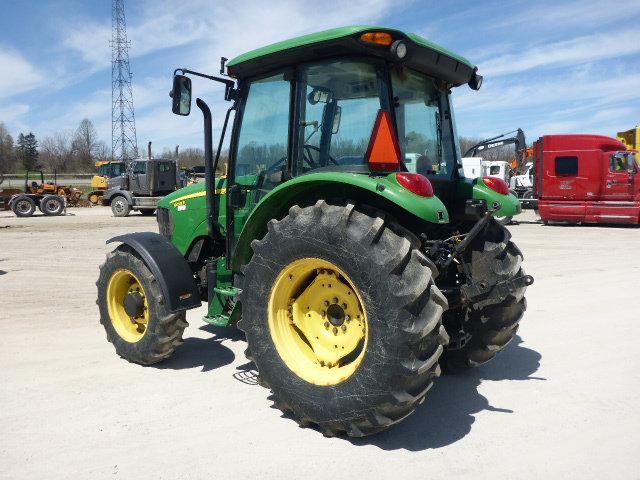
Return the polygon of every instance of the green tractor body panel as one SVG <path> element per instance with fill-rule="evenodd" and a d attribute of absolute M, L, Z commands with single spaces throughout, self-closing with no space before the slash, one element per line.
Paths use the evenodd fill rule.
<path fill-rule="evenodd" d="M 522 210 L 520 202 L 516 196 L 512 194 L 504 195 L 489 188 L 480 177 L 471 182 L 459 181 L 459 186 L 458 190 L 464 199 L 471 198 L 475 200 L 484 200 L 488 208 L 490 209 L 499 204 L 500 208 L 496 211 L 495 216 L 500 217 L 509 217 L 519 214 Z"/>
<path fill-rule="evenodd" d="M 394 174 L 383 176 L 372 176 L 354 173 L 318 172 L 297 177 L 278 186 L 263 198 L 251 212 L 238 239 L 233 258 L 232 267 L 234 271 L 239 270 L 251 257 L 250 244 L 253 239 L 258 238 L 266 232 L 266 225 L 269 220 L 282 217 L 287 213 L 290 207 L 296 204 L 309 204 L 319 198 L 333 198 L 356 199 L 374 206 L 380 205 L 380 201 L 397 206 L 425 222 L 434 223 L 448 223 L 449 217 L 445 205 L 436 197 L 423 197 L 415 194 L 398 184 Z"/>
<path fill-rule="evenodd" d="M 229 75 L 241 79 L 261 75 L 278 68 L 300 64 L 306 62 L 341 56 L 376 56 L 392 61 L 397 59 L 392 52 L 389 45 L 372 44 L 361 40 L 361 34 L 369 32 L 380 32 L 390 34 L 393 41 L 402 41 L 407 47 L 407 56 L 401 61 L 405 66 L 443 80 L 451 86 L 458 86 L 472 81 L 476 75 L 476 67 L 465 58 L 450 51 L 418 35 L 405 33 L 399 30 L 372 26 L 349 26 L 328 30 L 283 41 L 248 52 L 229 61 L 226 65 Z"/>

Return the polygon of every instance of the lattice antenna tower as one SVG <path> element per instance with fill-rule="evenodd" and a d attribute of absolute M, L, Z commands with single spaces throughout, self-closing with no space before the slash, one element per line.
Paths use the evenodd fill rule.
<path fill-rule="evenodd" d="M 130 43 L 127 38 L 124 5 L 124 0 L 112 0 L 112 38 L 110 43 L 112 50 L 112 158 L 119 160 L 129 160 L 138 156 L 134 109 L 131 81 L 132 77 L 129 60 L 129 51 Z"/>

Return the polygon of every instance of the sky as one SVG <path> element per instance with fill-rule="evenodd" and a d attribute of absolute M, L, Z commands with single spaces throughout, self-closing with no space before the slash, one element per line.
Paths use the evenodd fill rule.
<path fill-rule="evenodd" d="M 259 46 L 315 31 L 352 24 L 382 25 L 417 33 L 469 59 L 484 77 L 484 84 L 478 93 L 465 86 L 454 89 L 453 97 L 459 135 L 486 138 L 522 127 L 529 143 L 546 133 L 594 133 L 613 136 L 640 123 L 640 0 L 523 1 L 353 0 L 348 1 L 274 0 L 264 1 L 242 0 L 125 0 L 138 144 L 142 150 L 148 141 L 153 141 L 155 151 L 176 147 L 199 147 L 203 144 L 201 116 L 178 117 L 171 114 L 169 95 L 173 69 L 180 67 L 218 74 L 221 55 L 230 58 Z M 0 118 L 13 136 L 31 131 L 40 139 L 61 131 L 73 131 L 85 116 L 93 122 L 101 139 L 111 145 L 111 0 L 0 0 Z M 194 78 L 193 92 L 211 104 L 217 133 L 226 110 L 221 86 Z"/>

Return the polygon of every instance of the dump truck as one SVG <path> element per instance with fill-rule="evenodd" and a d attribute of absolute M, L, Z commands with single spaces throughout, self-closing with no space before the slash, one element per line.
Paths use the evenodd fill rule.
<path fill-rule="evenodd" d="M 638 157 L 634 151 L 627 150 L 625 144 L 614 138 L 598 135 L 569 134 L 571 135 L 544 135 L 534 144 L 535 160 L 534 196 L 537 200 L 537 208 L 543 222 L 556 221 L 575 223 L 611 223 L 638 224 L 640 220 L 640 182 Z"/>
<path fill-rule="evenodd" d="M 121 176 L 126 172 L 126 163 L 120 160 L 106 161 L 96 161 L 95 165 L 98 170 L 97 174 L 92 177 L 91 182 L 91 189 L 93 190 L 88 193 L 87 197 L 91 204 L 95 205 L 99 205 L 106 189 L 107 191 L 109 179 Z"/>
<path fill-rule="evenodd" d="M 181 184 L 180 174 L 176 161 L 172 159 L 154 158 L 151 154 L 151 142 L 149 142 L 147 158 L 136 158 L 127 163 L 124 173 L 108 180 L 108 188 L 104 191 L 101 201 L 103 205 L 111 207 L 114 217 L 127 217 L 132 210 L 139 211 L 144 215 L 154 215 L 158 202 L 166 195 L 178 189 Z"/>
<path fill-rule="evenodd" d="M 107 240 L 117 245 L 102 264 L 97 282 L 100 320 L 118 355 L 131 362 L 149 365 L 169 358 L 182 342 L 187 310 L 207 303 L 205 322 L 221 327 L 238 326 L 247 336 L 247 358 L 255 363 L 260 384 L 273 392 L 274 405 L 304 427 L 314 427 L 326 435 L 364 436 L 380 432 L 403 420 L 421 404 L 440 372 L 457 373 L 484 364 L 505 349 L 515 335 L 526 308 L 525 290 L 534 280 L 522 270 L 523 255 L 494 215 L 515 215 L 521 206 L 503 181 L 492 177 L 469 179 L 459 177 L 460 155 L 450 91 L 466 83 L 476 91 L 483 81 L 474 63 L 417 35 L 380 27 L 352 26 L 320 32 L 260 48 L 222 64 L 220 77 L 182 68 L 175 70 L 172 92 L 172 112 L 185 116 L 191 112 L 191 77 L 198 76 L 222 84 L 229 107 L 224 118 L 220 143 L 232 122 L 227 176 L 215 177 L 221 148 L 213 156 L 211 112 L 205 100 L 195 99 L 204 124 L 205 181 L 169 194 L 157 204 L 159 232 L 130 233 Z M 416 155 L 417 172 L 409 172 L 403 160 Z"/>

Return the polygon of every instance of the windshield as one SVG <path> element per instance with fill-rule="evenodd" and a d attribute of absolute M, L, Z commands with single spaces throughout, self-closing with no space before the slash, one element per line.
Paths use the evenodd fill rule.
<path fill-rule="evenodd" d="M 639 160 L 633 152 L 618 152 L 618 153 L 611 155 L 611 171 L 637 171 L 640 165 Z"/>
<path fill-rule="evenodd" d="M 400 147 L 408 170 L 429 176 L 450 177 L 455 168 L 455 150 L 457 142 L 452 127 L 452 118 L 447 94 L 439 89 L 430 77 L 408 69 L 398 69 L 392 71 L 391 77 Z"/>

